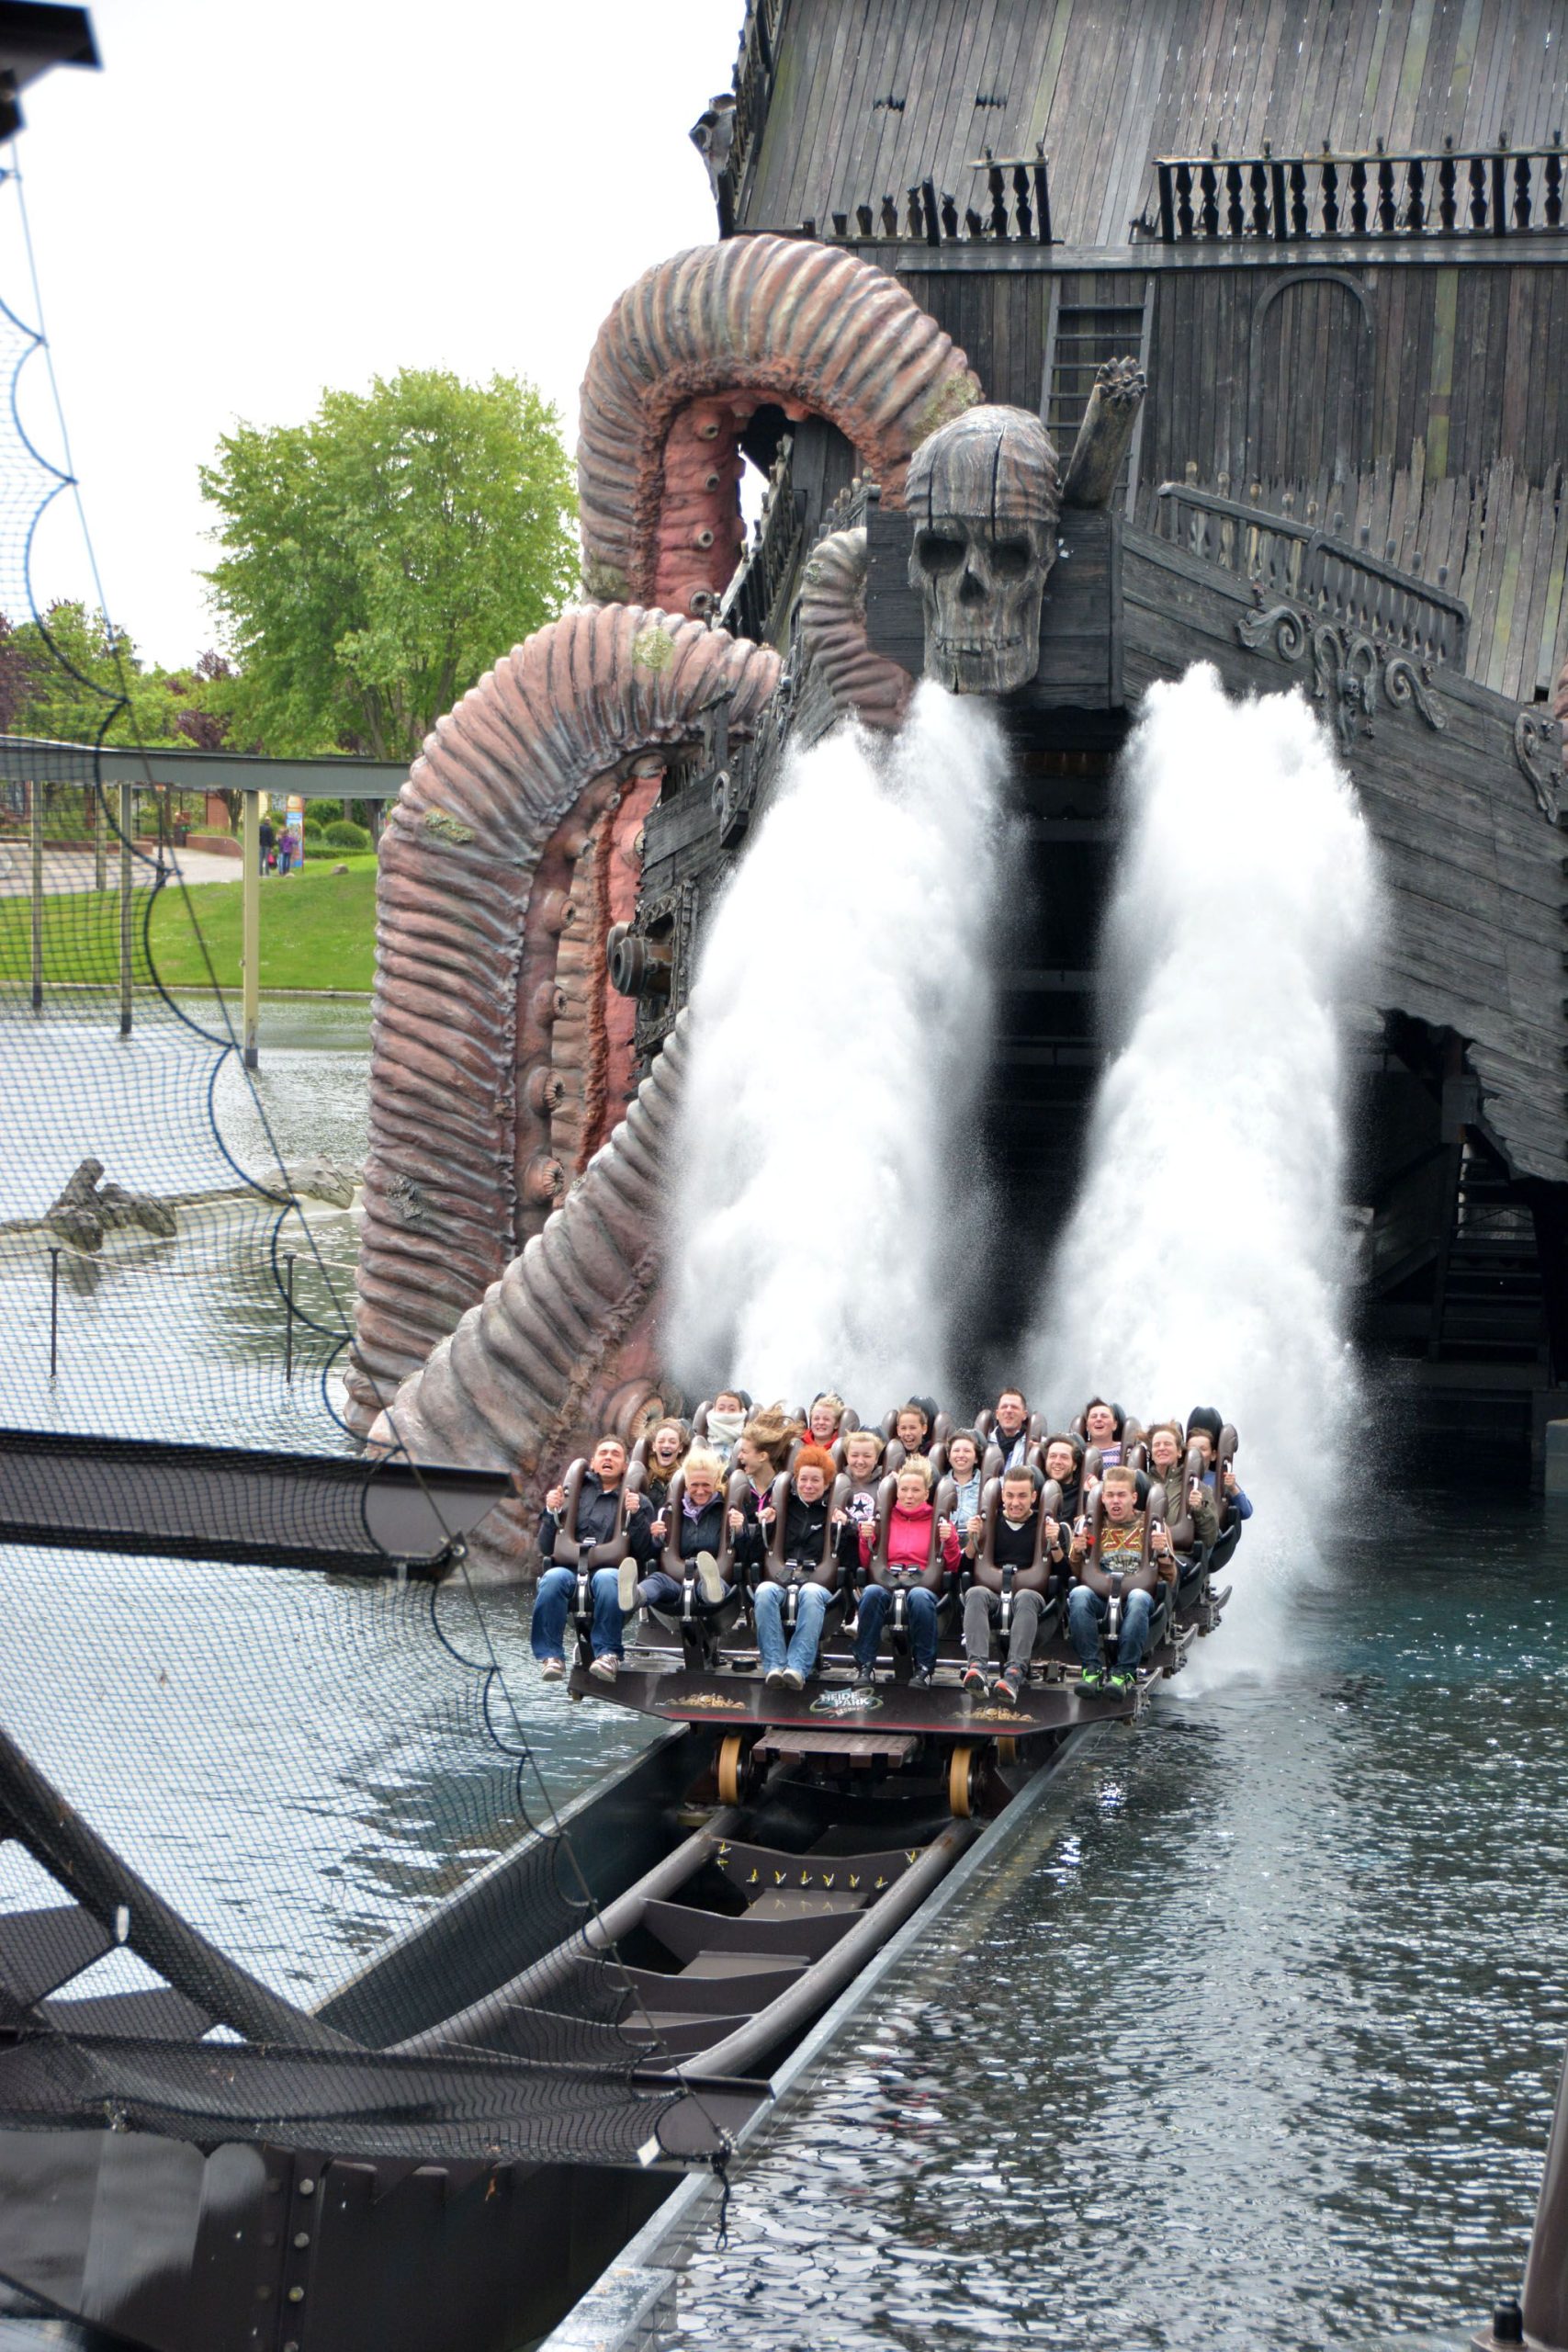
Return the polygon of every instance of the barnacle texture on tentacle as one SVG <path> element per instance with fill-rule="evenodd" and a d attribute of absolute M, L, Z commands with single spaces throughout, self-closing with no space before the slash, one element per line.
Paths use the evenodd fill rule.
<path fill-rule="evenodd" d="M 777 683 L 777 656 L 698 623 L 632 606 L 569 614 L 516 648 L 439 722 L 407 780 L 383 839 L 378 883 L 369 1144 L 358 1274 L 349 1420 L 360 1430 L 485 1291 L 576 1173 L 547 1148 L 565 1083 L 549 1065 L 549 1023 L 571 1001 L 554 944 L 590 914 L 573 897 L 575 861 L 591 840 L 611 856 L 624 782 L 662 749 L 691 739 L 703 708 L 728 694 L 731 729 L 750 729 Z M 586 1147 L 612 1106 L 587 1100 L 571 1133 Z M 582 1054 L 594 1051 L 592 1019 L 584 1021 Z"/>
<path fill-rule="evenodd" d="M 759 405 L 773 402 L 792 416 L 822 415 L 844 432 L 890 504 L 900 502 L 908 457 L 925 435 L 983 396 L 964 354 L 895 278 L 849 252 L 804 240 L 761 234 L 685 252 L 649 271 L 621 297 L 598 334 L 582 389 L 578 468 L 585 581 L 592 595 L 644 599 L 687 613 L 723 593 L 741 552 L 739 437 Z"/>
<path fill-rule="evenodd" d="M 398 1448 L 413 1462 L 511 1470 L 517 1490 L 470 1539 L 470 1555 L 482 1571 L 515 1577 L 528 1566 L 538 1496 L 568 1460 L 609 1428 L 627 1435 L 657 1393 L 653 1322 L 662 1214 L 671 1167 L 675 1114 L 686 1054 L 688 1015 L 682 1016 L 626 1113 L 567 1199 L 423 1366 L 405 1382 L 369 1433 L 372 1448 Z"/>
<path fill-rule="evenodd" d="M 852 715 L 872 728 L 891 731 L 902 723 L 916 681 L 902 663 L 873 650 L 868 642 L 866 619 L 867 537 L 863 527 L 835 532 L 817 544 L 807 563 L 799 599 L 799 639 L 811 691 L 822 694 L 837 716 Z"/>

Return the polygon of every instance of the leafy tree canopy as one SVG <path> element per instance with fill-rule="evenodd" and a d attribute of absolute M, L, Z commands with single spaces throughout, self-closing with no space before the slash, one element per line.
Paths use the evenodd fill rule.
<path fill-rule="evenodd" d="M 229 742 L 237 722 L 244 724 L 243 683 L 223 655 L 209 651 L 189 668 L 172 671 L 146 667 L 128 633 L 80 602 L 61 601 L 49 607 L 40 619 L 16 624 L 0 613 L 0 731 L 83 744 L 96 741 L 217 750 Z M 235 741 L 233 748 L 256 748 L 249 741 Z"/>
<path fill-rule="evenodd" d="M 526 380 L 499 376 L 481 388 L 438 370 L 404 370 L 365 395 L 330 390 L 308 424 L 264 430 L 242 424 L 201 471 L 201 488 L 223 517 L 214 536 L 225 552 L 208 577 L 241 669 L 249 722 L 273 753 L 303 755 L 334 748 L 412 759 L 437 718 L 515 642 L 559 611 L 577 576 L 573 481 L 555 411 Z"/>

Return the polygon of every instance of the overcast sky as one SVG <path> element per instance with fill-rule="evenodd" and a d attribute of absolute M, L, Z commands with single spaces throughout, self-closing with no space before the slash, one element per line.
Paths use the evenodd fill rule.
<path fill-rule="evenodd" d="M 109 609 L 147 655 L 174 666 L 217 639 L 197 572 L 213 560 L 196 472 L 236 418 L 259 424 L 303 420 L 325 388 L 362 388 L 403 366 L 448 368 L 471 380 L 500 371 L 528 375 L 558 404 L 574 440 L 576 393 L 596 328 L 617 293 L 655 260 L 716 234 L 706 173 L 686 133 L 711 95 L 728 85 L 745 0 L 109 0 L 92 6 L 103 72 L 57 69 L 24 95 L 27 127 L 17 141 L 48 334 Z M 63 515 L 37 567 L 41 592 L 80 591 L 85 575 Z M 0 252 L 0 293 L 26 318 L 32 304 L 9 243 Z M 29 424 L 40 410 L 36 384 L 24 405 Z"/>

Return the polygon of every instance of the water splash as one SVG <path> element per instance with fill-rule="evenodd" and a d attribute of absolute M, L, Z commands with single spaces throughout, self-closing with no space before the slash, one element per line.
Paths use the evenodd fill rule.
<path fill-rule="evenodd" d="M 831 1380 L 864 1411 L 943 1384 L 961 1198 L 973 1173 L 973 1108 L 984 1071 L 992 996 L 986 944 L 993 918 L 1004 744 L 990 706 L 922 684 L 900 737 L 891 745 L 848 726 L 793 759 L 761 831 L 713 920 L 694 992 L 694 1055 L 682 1125 L 666 1352 L 673 1373 L 694 1395 L 737 1378 L 757 1396 L 800 1401 Z"/>
<path fill-rule="evenodd" d="M 1053 1263 L 1031 1357 L 1033 1382 L 1059 1410 L 1101 1390 L 1151 1418 L 1216 1402 L 1241 1431 L 1240 1474 L 1260 1505 L 1238 1555 L 1234 1611 L 1265 1633 L 1262 1592 L 1291 1582 L 1310 1561 L 1327 1499 L 1325 1464 L 1343 1450 L 1355 1406 L 1354 1371 L 1343 1330 L 1347 1008 L 1366 981 L 1380 918 L 1372 841 L 1327 740 L 1300 694 L 1229 701 L 1212 666 L 1151 691 L 1122 765 L 1123 843 L 1101 941 L 1102 980 L 1115 1040 L 1093 1108 L 1084 1182 Z M 1227 1661 L 1262 1645 L 1238 1637 L 1226 1616 Z"/>

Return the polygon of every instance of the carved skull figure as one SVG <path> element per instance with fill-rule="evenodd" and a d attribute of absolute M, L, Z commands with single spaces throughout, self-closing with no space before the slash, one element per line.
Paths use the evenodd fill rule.
<path fill-rule="evenodd" d="M 985 404 L 969 409 L 929 436 L 916 451 L 908 469 L 906 503 L 916 522 L 908 580 L 922 594 L 925 633 L 925 673 L 955 693 L 1001 693 L 1028 682 L 1037 667 L 1042 596 L 1055 553 L 1060 497 L 1056 452 L 1039 417 L 1020 409 Z"/>

